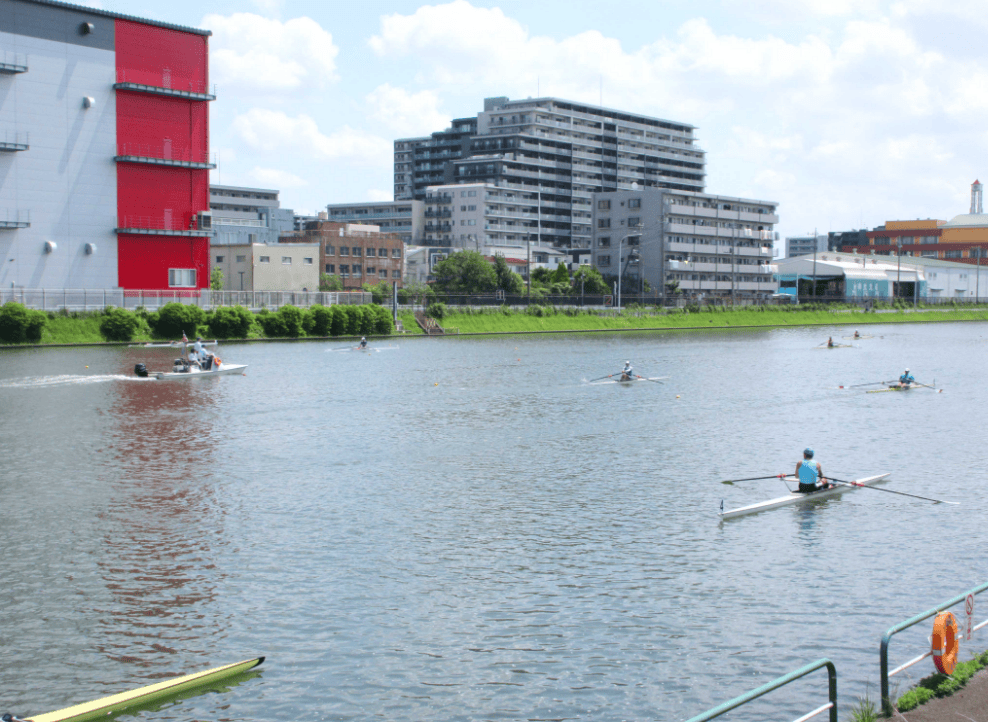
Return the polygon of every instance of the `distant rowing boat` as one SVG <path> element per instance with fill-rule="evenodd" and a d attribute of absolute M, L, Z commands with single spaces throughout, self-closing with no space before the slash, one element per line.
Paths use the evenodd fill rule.
<path fill-rule="evenodd" d="M 786 506 L 830 497 L 856 490 L 862 486 L 870 486 L 886 480 L 890 475 L 889 473 L 857 479 L 853 484 L 841 484 L 822 490 L 809 493 L 791 492 L 784 496 L 731 510 L 719 512 L 721 519 L 728 519 Z M 794 477 L 784 477 L 784 480 L 799 484 L 798 480 Z"/>
<path fill-rule="evenodd" d="M 919 387 L 925 387 L 925 385 L 915 383 L 901 384 L 897 383 L 888 386 L 887 388 L 870 390 L 865 393 L 877 393 L 890 392 L 907 391 Z"/>
<path fill-rule="evenodd" d="M 174 341 L 176 342 L 158 343 L 152 343 L 132 344 L 128 347 L 133 348 L 182 348 L 187 345 L 191 346 L 193 342 L 188 342 Z M 216 340 L 206 342 L 202 342 L 202 346 L 218 346 L 218 341 Z"/>
<path fill-rule="evenodd" d="M 860 335 L 858 336 L 843 336 L 844 339 L 860 340 L 871 339 L 875 337 L 871 335 Z"/>
<path fill-rule="evenodd" d="M 836 344 L 830 345 L 824 344 L 814 348 L 821 349 L 827 349 L 848 348 L 853 348 L 853 345 L 849 344 Z"/>
<path fill-rule="evenodd" d="M 633 378 L 623 380 L 619 378 L 606 379 L 588 382 L 589 385 L 620 384 L 631 384 L 637 382 L 661 382 L 670 378 L 671 377 L 648 377 L 636 376 Z"/>
<path fill-rule="evenodd" d="M 110 714 L 138 706 L 146 705 L 169 698 L 190 690 L 212 686 L 220 681 L 246 672 L 259 665 L 264 661 L 264 656 L 176 678 L 56 711 L 26 718 L 22 722 L 86 722 L 90 720 L 105 719 Z"/>

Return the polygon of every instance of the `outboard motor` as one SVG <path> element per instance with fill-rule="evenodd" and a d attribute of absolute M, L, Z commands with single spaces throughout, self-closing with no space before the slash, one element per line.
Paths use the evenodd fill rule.
<path fill-rule="evenodd" d="M 175 359 L 173 366 L 173 372 L 186 372 L 190 369 L 187 363 L 183 358 Z"/>
<path fill-rule="evenodd" d="M 134 370 L 135 374 L 142 378 L 148 377 L 148 372 L 145 363 L 139 363 L 135 365 Z"/>

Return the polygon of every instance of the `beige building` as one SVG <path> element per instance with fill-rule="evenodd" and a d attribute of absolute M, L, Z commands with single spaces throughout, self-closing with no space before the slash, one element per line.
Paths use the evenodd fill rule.
<path fill-rule="evenodd" d="M 359 290 L 365 282 L 373 285 L 385 281 L 402 286 L 405 248 L 405 244 L 397 234 L 382 233 L 377 226 L 366 224 L 345 224 L 319 220 L 305 223 L 304 230 L 281 236 L 281 245 L 303 241 L 314 242 L 320 273 L 338 276 L 342 282 L 344 290 Z"/>
<path fill-rule="evenodd" d="M 281 243 L 272 245 L 260 244 L 214 246 L 211 251 L 213 266 L 221 269 L 224 276 L 223 290 L 234 291 L 317 291 L 319 283 L 319 244 L 313 243 L 285 244 Z"/>

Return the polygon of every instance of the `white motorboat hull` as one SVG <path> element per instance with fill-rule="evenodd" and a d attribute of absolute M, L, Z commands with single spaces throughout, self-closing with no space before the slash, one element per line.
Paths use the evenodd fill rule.
<path fill-rule="evenodd" d="M 855 480 L 855 485 L 839 484 L 827 489 L 807 494 L 806 493 L 792 492 L 784 496 L 731 510 L 719 512 L 721 519 L 728 519 L 786 506 L 822 499 L 856 490 L 863 486 L 870 486 L 887 480 L 891 473 L 886 473 Z M 787 481 L 798 484 L 798 480 L 794 477 L 783 477 Z"/>
<path fill-rule="evenodd" d="M 202 378 L 223 375 L 242 374 L 248 366 L 245 364 L 230 364 L 222 363 L 220 368 L 207 371 L 195 370 L 191 370 L 187 372 L 153 372 L 148 375 L 158 380 L 183 380 L 195 378 Z"/>

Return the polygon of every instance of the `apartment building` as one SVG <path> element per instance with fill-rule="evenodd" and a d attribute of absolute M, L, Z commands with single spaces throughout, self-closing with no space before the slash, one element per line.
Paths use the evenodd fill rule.
<path fill-rule="evenodd" d="M 785 240 L 786 248 L 785 255 L 787 258 L 798 256 L 828 251 L 828 235 L 822 234 L 810 234 L 812 235 L 787 237 Z"/>
<path fill-rule="evenodd" d="M 398 235 L 405 244 L 415 244 L 423 242 L 425 221 L 423 201 L 415 200 L 368 203 L 332 204 L 327 206 L 326 219 L 334 223 L 372 225 L 376 225 L 382 233 Z"/>
<path fill-rule="evenodd" d="M 401 238 L 394 234 L 382 233 L 378 227 L 373 225 L 346 224 L 319 220 L 306 223 L 304 230 L 282 235 L 281 244 L 316 242 L 319 247 L 319 273 L 338 276 L 342 281 L 344 290 L 360 289 L 364 283 L 376 284 L 384 280 L 402 285 L 405 245 Z"/>
<path fill-rule="evenodd" d="M 0 183 L 0 285 L 6 287 L 49 288 L 200 289 L 209 284 L 208 172 L 208 103 L 214 99 L 208 85 L 208 30 L 184 27 L 53 0 L 0 0 Z"/>
<path fill-rule="evenodd" d="M 775 202 L 649 188 L 638 190 L 594 194 L 592 262 L 605 277 L 622 278 L 622 294 L 626 288 L 639 288 L 643 279 L 660 292 L 670 283 L 692 298 L 731 297 L 736 299 L 765 297 L 777 291 L 771 263 L 773 255 L 774 225 L 778 223 Z"/>
<path fill-rule="evenodd" d="M 538 214 L 537 232 L 542 240 L 560 248 L 591 248 L 594 194 L 643 187 L 703 193 L 705 178 L 705 153 L 697 146 L 692 125 L 552 98 L 513 101 L 505 97 L 487 98 L 476 119 L 458 119 L 449 129 L 426 138 L 399 139 L 395 144 L 395 199 L 426 199 L 432 186 L 456 184 L 484 184 L 523 193 L 530 209 L 533 196 Z"/>
<path fill-rule="evenodd" d="M 236 245 L 277 243 L 281 234 L 294 231 L 294 214 L 292 210 L 280 208 L 279 191 L 247 187 L 210 185 L 210 208 L 214 233 L 212 245 Z"/>

